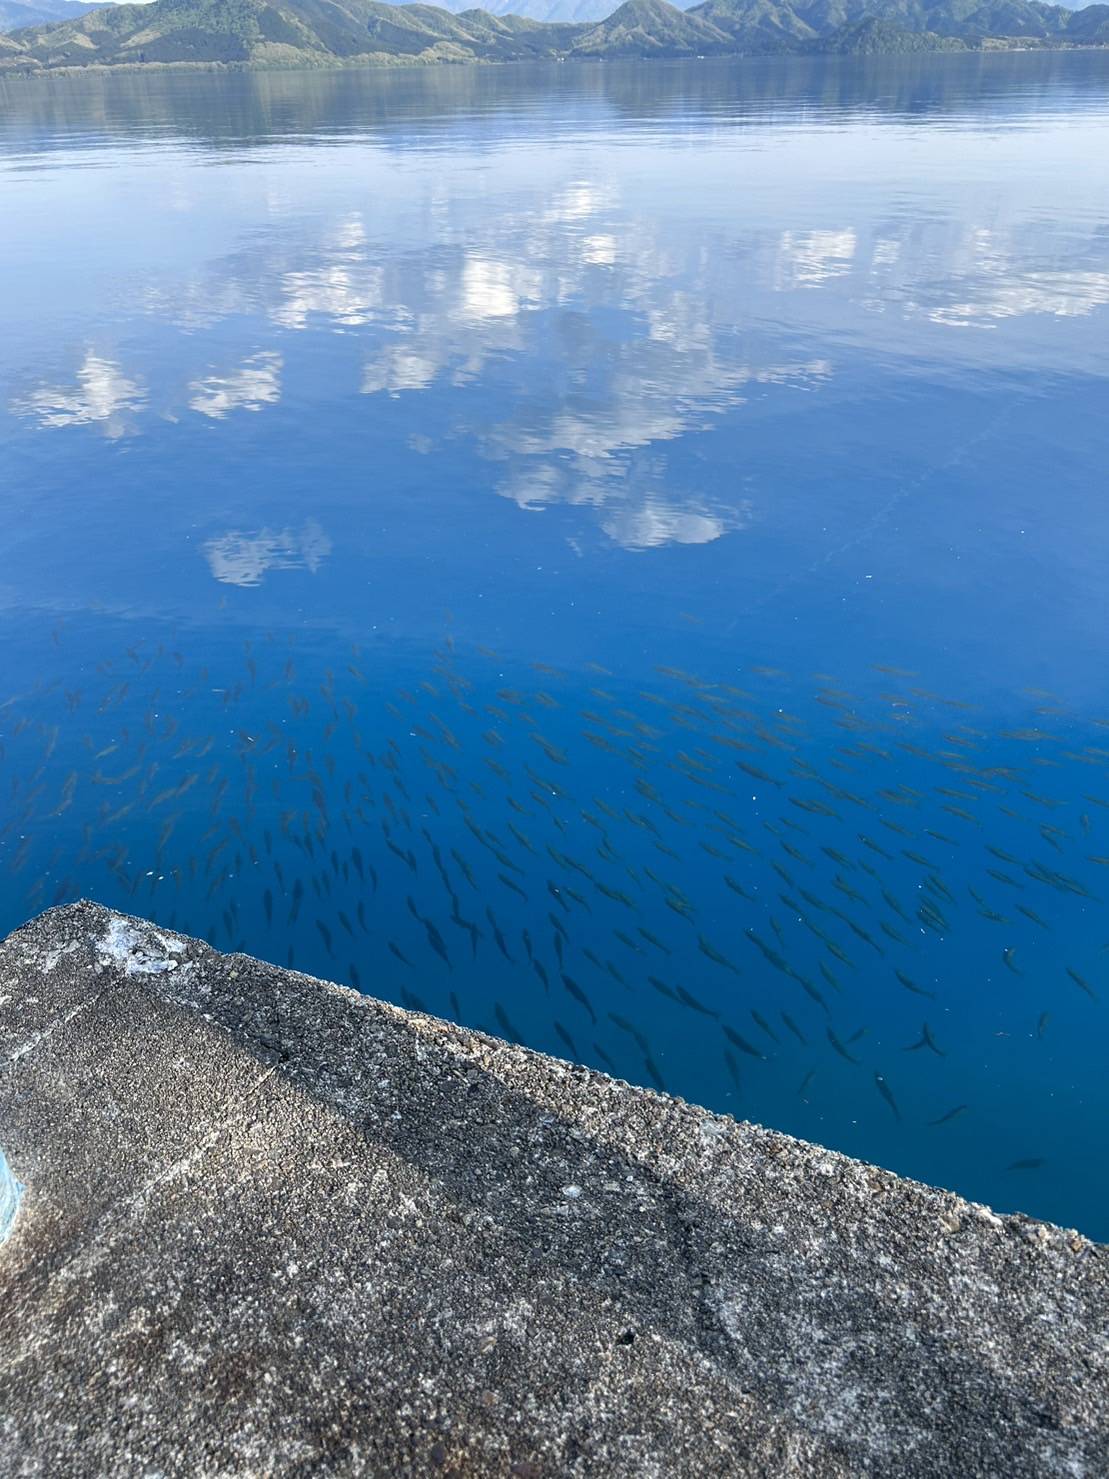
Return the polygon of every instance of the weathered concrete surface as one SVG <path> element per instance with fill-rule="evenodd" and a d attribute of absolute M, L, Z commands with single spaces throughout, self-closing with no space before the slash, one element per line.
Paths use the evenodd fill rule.
<path fill-rule="evenodd" d="M 502 1043 L 80 904 L 48 913 L 0 945 L 0 1140 L 27 1190 L 10 1239 L 0 1250 L 0 1473 L 9 1474 L 735 1475 L 1106 1475 L 1109 1471 L 1108 1251 L 1052 1226 L 1005 1217 L 814 1147 Z"/>

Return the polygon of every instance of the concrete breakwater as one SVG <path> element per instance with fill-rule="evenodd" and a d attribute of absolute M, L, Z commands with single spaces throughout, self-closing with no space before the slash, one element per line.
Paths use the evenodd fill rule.
<path fill-rule="evenodd" d="M 244 956 L 222 956 L 203 944 L 84 902 L 48 912 L 0 944 L 0 1139 L 24 1196 L 0 1258 L 0 1471 L 33 1474 L 793 1475 L 1098 1474 L 1109 1472 L 1109 1251 L 1069 1231 L 988 1210 L 830 1152 Z"/>

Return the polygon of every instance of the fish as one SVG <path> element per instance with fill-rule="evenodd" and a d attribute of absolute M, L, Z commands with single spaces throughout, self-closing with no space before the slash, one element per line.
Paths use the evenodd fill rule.
<path fill-rule="evenodd" d="M 875 939 L 861 926 L 848 916 L 837 910 L 835 912 L 859 938 L 872 947 L 880 956 L 884 956 L 885 952 Z"/>
<path fill-rule="evenodd" d="M 405 965 L 410 968 L 414 968 L 411 961 L 406 957 L 395 942 L 391 940 L 388 943 L 388 947 L 391 953 Z"/>
<path fill-rule="evenodd" d="M 937 1045 L 926 1020 L 923 1024 L 921 1037 L 918 1041 L 906 1046 L 903 1051 L 915 1051 L 925 1048 L 929 1049 L 938 1056 L 947 1056 Z"/>
<path fill-rule="evenodd" d="M 47 814 L 50 819 L 55 818 L 63 814 L 72 804 L 78 781 L 78 771 L 71 771 L 62 787 L 58 803 L 52 811 Z"/>
<path fill-rule="evenodd" d="M 547 880 L 547 891 L 552 897 L 563 911 L 569 913 L 570 909 L 562 897 L 561 891 L 558 885 L 552 880 Z"/>
<path fill-rule="evenodd" d="M 652 1056 L 648 1052 L 644 1056 L 644 1062 L 649 1076 L 655 1088 L 660 1092 L 665 1092 L 665 1084 L 661 1072 Z"/>
<path fill-rule="evenodd" d="M 580 1053 L 574 1040 L 568 1031 L 556 1020 L 553 1023 L 555 1031 L 564 1044 L 568 1047 L 575 1060 L 580 1059 Z"/>
<path fill-rule="evenodd" d="M 728 854 L 708 843 L 701 841 L 699 844 L 702 849 L 711 856 L 721 861 L 727 862 L 731 860 Z"/>
<path fill-rule="evenodd" d="M 669 986 L 658 978 L 652 975 L 648 975 L 647 981 L 657 992 L 675 1002 L 680 1004 L 680 999 L 677 995 L 674 989 Z"/>
<path fill-rule="evenodd" d="M 1089 983 L 1076 971 L 1067 965 L 1066 970 L 1069 977 L 1094 1001 L 1098 1000 L 1097 994 Z"/>
<path fill-rule="evenodd" d="M 692 905 L 685 898 L 673 893 L 668 893 L 665 899 L 665 904 L 675 913 L 692 922 L 695 916 L 695 911 Z"/>
<path fill-rule="evenodd" d="M 798 1039 L 803 1044 L 807 1044 L 807 1039 L 796 1023 L 785 1011 L 781 1011 L 780 1014 L 786 1026 Z"/>
<path fill-rule="evenodd" d="M 1016 964 L 1015 957 L 1015 947 L 1005 947 L 1002 952 L 1002 957 L 1005 965 L 1012 973 L 1019 976 L 1023 974 Z"/>
<path fill-rule="evenodd" d="M 618 1076 L 618 1071 L 616 1065 L 611 1058 L 598 1043 L 594 1042 L 592 1046 L 597 1057 L 613 1076 Z"/>
<path fill-rule="evenodd" d="M 637 907 L 634 902 L 624 891 L 611 888 L 600 880 L 593 879 L 595 887 L 604 895 L 614 901 L 620 903 L 633 910 Z"/>
<path fill-rule="evenodd" d="M 756 896 L 752 894 L 747 890 L 730 875 L 724 874 L 724 883 L 734 892 L 740 896 L 752 902 L 756 902 Z"/>
<path fill-rule="evenodd" d="M 791 967 L 787 972 L 802 988 L 827 1014 L 830 1010 L 825 999 L 816 988 L 814 984 L 805 976 Z"/>
<path fill-rule="evenodd" d="M 903 920 L 908 922 L 908 917 L 898 900 L 889 892 L 884 887 L 880 891 L 883 899 L 890 909 Z"/>
<path fill-rule="evenodd" d="M 673 954 L 665 944 L 649 931 L 642 927 L 637 927 L 637 933 L 650 944 L 666 956 Z"/>
<path fill-rule="evenodd" d="M 1008 886 L 1018 889 L 1024 887 L 1021 883 L 1010 875 L 1001 870 L 990 867 L 986 869 L 987 873 L 996 880 Z"/>
<path fill-rule="evenodd" d="M 857 902 L 866 906 L 868 902 L 865 896 L 861 894 L 845 879 L 837 873 L 833 881 L 833 886 L 854 902 Z"/>
<path fill-rule="evenodd" d="M 703 935 L 698 935 L 698 948 L 704 955 L 714 963 L 732 972 L 739 977 L 741 973 L 734 963 L 709 943 Z"/>
<path fill-rule="evenodd" d="M 737 1092 L 740 1092 L 742 1087 L 737 1063 L 733 1055 L 730 1050 L 725 1048 L 723 1051 L 724 1060 L 730 1076 Z"/>
<path fill-rule="evenodd" d="M 893 1095 L 884 1077 L 876 1071 L 874 1075 L 874 1081 L 879 1092 L 890 1108 L 895 1118 L 901 1120 L 901 1114 Z"/>
<path fill-rule="evenodd" d="M 459 912 L 458 901 L 455 897 L 453 901 L 454 905 L 451 916 L 451 920 L 457 927 L 466 931 L 470 938 L 472 957 L 476 960 L 478 947 L 478 942 L 482 937 L 482 932 L 475 923 L 468 920 Z"/>
<path fill-rule="evenodd" d="M 506 869 L 511 872 L 517 873 L 523 876 L 524 870 L 519 867 L 498 848 L 491 849 L 496 860 Z"/>
<path fill-rule="evenodd" d="M 950 930 L 949 924 L 940 910 L 933 905 L 925 898 L 918 907 L 917 915 L 921 922 L 935 933 L 942 936 Z"/>
<path fill-rule="evenodd" d="M 494 1015 L 505 1036 L 511 1041 L 520 1044 L 524 1040 L 513 1025 L 501 1003 L 497 1000 L 494 1004 Z"/>
<path fill-rule="evenodd" d="M 706 1016 L 717 1019 L 720 1013 L 707 1007 L 679 984 L 675 989 L 679 1000 L 685 1005 Z"/>
<path fill-rule="evenodd" d="M 752 1008 L 750 1012 L 752 1018 L 758 1027 L 766 1033 L 776 1044 L 781 1045 L 781 1040 L 774 1031 L 766 1020 L 756 1009 Z"/>
<path fill-rule="evenodd" d="M 741 760 L 736 760 L 736 765 L 753 779 L 771 784 L 780 789 L 782 784 L 781 782 L 758 767 Z"/>
<path fill-rule="evenodd" d="M 1042 929 L 1048 930 L 1050 927 L 1036 912 L 1027 906 L 1018 903 L 1016 906 L 1017 910 Z"/>
<path fill-rule="evenodd" d="M 1095 897 L 1081 882 L 1055 870 L 1048 868 L 1037 862 L 1025 865 L 1023 871 L 1034 880 L 1045 883 L 1061 892 L 1067 892 L 1091 899 Z"/>
<path fill-rule="evenodd" d="M 859 833 L 858 836 L 863 845 L 869 848 L 876 853 L 886 859 L 892 861 L 894 857 L 866 834 Z"/>
<path fill-rule="evenodd" d="M 929 1126 L 935 1127 L 948 1123 L 966 1111 L 969 1106 L 965 1104 L 959 1104 L 938 1118 L 928 1122 Z"/>
<path fill-rule="evenodd" d="M 486 916 L 493 932 L 495 941 L 502 954 L 509 963 L 516 964 L 508 949 L 503 935 L 491 909 L 487 905 Z"/>
<path fill-rule="evenodd" d="M 747 928 L 744 932 L 747 938 L 757 947 L 764 957 L 772 966 L 785 974 L 790 974 L 790 969 L 788 964 L 780 953 L 770 946 L 752 928 Z"/>
<path fill-rule="evenodd" d="M 608 1012 L 609 1019 L 620 1029 L 630 1035 L 644 1053 L 649 1052 L 649 1044 L 643 1034 L 629 1021 L 616 1013 Z"/>
<path fill-rule="evenodd" d="M 564 972 L 561 972 L 561 978 L 567 992 L 585 1008 L 594 1024 L 597 1022 L 596 1014 L 585 993 L 575 980 Z"/>
<path fill-rule="evenodd" d="M 895 975 L 903 987 L 913 993 L 931 999 L 935 999 L 935 993 L 922 987 L 900 969 L 895 969 Z"/>
<path fill-rule="evenodd" d="M 847 1051 L 847 1049 L 830 1026 L 826 1030 L 828 1039 L 835 1051 L 848 1062 L 857 1065 L 859 1060 Z"/>
<path fill-rule="evenodd" d="M 854 969 L 854 962 L 846 953 L 835 941 L 829 939 L 825 941 L 826 947 L 832 955 L 850 968 Z"/>
<path fill-rule="evenodd" d="M 722 1031 L 730 1043 L 742 1052 L 757 1059 L 765 1060 L 765 1055 L 756 1047 L 726 1023 L 722 1023 Z"/>
<path fill-rule="evenodd" d="M 1030 1170 L 1040 1169 L 1047 1164 L 1046 1159 L 1041 1157 L 1028 1157 L 1015 1160 L 1005 1167 L 1005 1171 Z"/>
<path fill-rule="evenodd" d="M 431 920 L 425 918 L 422 922 L 424 926 L 428 941 L 432 949 L 442 959 L 449 969 L 453 969 L 445 944 L 440 933 Z"/>

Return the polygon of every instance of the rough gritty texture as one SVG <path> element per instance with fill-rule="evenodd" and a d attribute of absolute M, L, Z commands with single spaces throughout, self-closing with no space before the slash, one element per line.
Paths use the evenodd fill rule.
<path fill-rule="evenodd" d="M 1108 1473 L 1107 1250 L 1046 1224 L 1005 1217 L 818 1148 L 472 1033 L 80 904 L 50 912 L 0 944 L 0 1139 L 27 1191 L 10 1240 L 0 1250 L 0 1473 L 13 1474 L 736 1475 L 1103 1475 Z"/>

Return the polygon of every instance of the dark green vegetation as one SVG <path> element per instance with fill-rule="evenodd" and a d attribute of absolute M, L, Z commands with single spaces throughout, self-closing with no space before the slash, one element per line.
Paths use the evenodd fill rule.
<path fill-rule="evenodd" d="M 64 67 L 170 64 L 262 66 L 329 66 L 362 63 L 422 63 L 826 53 L 847 54 L 891 53 L 1013 45 L 1093 45 L 1109 43 L 1109 4 L 1092 5 L 1078 12 L 1030 0 L 800 0 L 795 5 L 765 0 L 708 0 L 686 12 L 662 0 L 630 0 L 598 23 L 550 24 L 473 9 L 457 15 L 426 5 L 392 6 L 372 0 L 158 0 L 152 5 L 104 6 L 71 20 L 30 26 L 0 40 L 0 69 L 22 73 Z"/>

